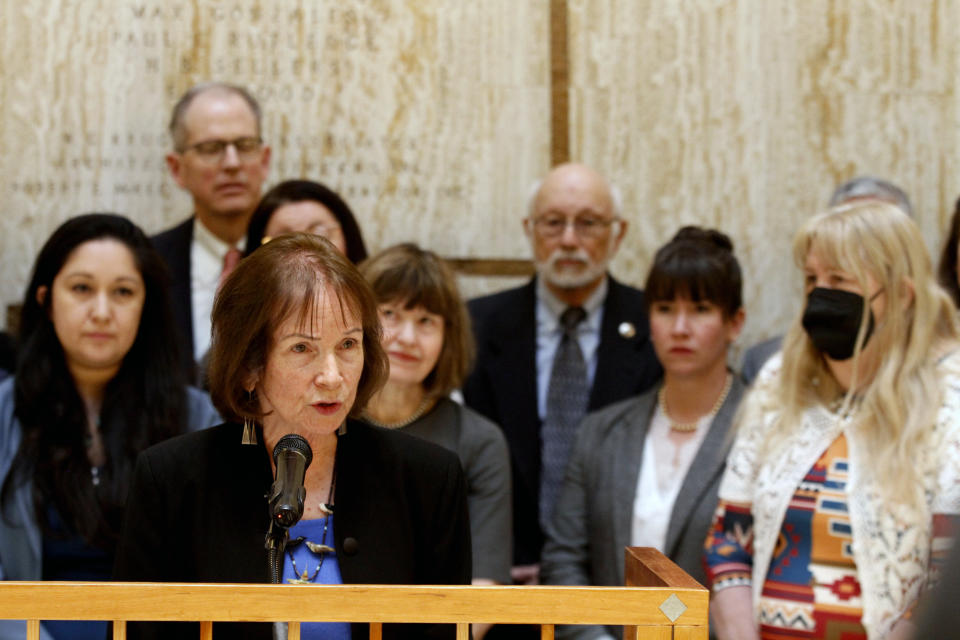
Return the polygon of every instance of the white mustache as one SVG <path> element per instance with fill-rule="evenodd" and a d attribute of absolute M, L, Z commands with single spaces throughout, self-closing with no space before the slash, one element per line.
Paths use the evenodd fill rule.
<path fill-rule="evenodd" d="M 585 250 L 581 249 L 569 250 L 558 249 L 549 256 L 545 264 L 551 268 L 556 267 L 557 262 L 563 260 L 576 260 L 587 264 L 591 264 L 591 259 Z"/>

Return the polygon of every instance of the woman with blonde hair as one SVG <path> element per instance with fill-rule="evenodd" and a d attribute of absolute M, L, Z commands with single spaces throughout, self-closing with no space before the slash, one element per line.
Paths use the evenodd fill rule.
<path fill-rule="evenodd" d="M 737 420 L 739 430 L 721 486 L 715 529 L 707 541 L 706 562 L 712 583 L 714 628 L 719 638 L 839 637 L 850 638 L 896 638 L 909 636 L 911 610 L 935 574 L 949 535 L 949 519 L 960 511 L 960 331 L 950 297 L 937 285 L 921 234 L 911 219 L 893 205 L 874 201 L 839 206 L 810 219 L 796 234 L 793 257 L 804 274 L 806 305 L 786 337 L 783 352 L 765 365 Z"/>

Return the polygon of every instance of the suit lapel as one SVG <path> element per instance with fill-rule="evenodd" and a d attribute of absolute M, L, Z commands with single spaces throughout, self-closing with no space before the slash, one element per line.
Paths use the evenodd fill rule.
<path fill-rule="evenodd" d="M 633 507 L 636 496 L 637 483 L 644 451 L 645 440 L 654 404 L 655 392 L 648 392 L 639 397 L 632 411 L 622 419 L 623 423 L 619 436 L 615 441 L 610 468 L 614 476 L 614 549 L 620 550 L 629 545 L 631 536 Z M 622 584 L 624 579 L 622 563 L 618 563 L 619 576 L 616 584 Z"/>
<path fill-rule="evenodd" d="M 169 289 L 172 315 L 178 330 L 178 344 L 184 360 L 183 364 L 191 381 L 194 376 L 194 357 L 190 261 L 194 219 L 193 215 L 179 225 L 152 238 L 152 242 L 167 266 L 170 277 Z"/>
<path fill-rule="evenodd" d="M 539 420 L 537 404 L 535 293 L 535 284 L 532 280 L 528 285 L 519 290 L 514 312 L 496 318 L 496 326 L 490 333 L 490 346 L 489 351 L 492 356 L 489 365 L 491 378 L 499 381 L 493 388 L 496 395 L 496 404 L 504 418 L 502 426 L 519 472 L 524 477 L 515 479 L 515 483 L 522 481 L 535 491 L 539 490 L 540 457 Z"/>
<path fill-rule="evenodd" d="M 177 321 L 179 325 L 185 328 L 185 336 L 192 361 L 193 349 L 193 328 L 191 286 L 191 250 L 193 230 L 193 218 L 191 217 L 183 226 L 178 242 L 180 246 L 175 259 L 171 264 L 172 278 L 171 295 L 175 298 L 174 311 L 178 316 Z"/>
<path fill-rule="evenodd" d="M 642 297 L 636 295 L 608 275 L 608 292 L 604 303 L 599 345 L 597 355 L 597 366 L 589 404 L 590 411 L 600 408 L 643 391 L 660 378 L 662 372 L 652 352 L 649 341 L 649 328 Z M 643 353 L 646 348 L 650 354 Z"/>
<path fill-rule="evenodd" d="M 743 386 L 735 372 L 729 394 L 717 415 L 711 424 L 710 429 L 693 460 L 674 503 L 667 532 L 664 553 L 669 556 L 675 553 L 675 548 L 690 519 L 695 512 L 698 502 L 724 468 L 726 457 L 732 441 L 728 434 L 743 392 Z"/>

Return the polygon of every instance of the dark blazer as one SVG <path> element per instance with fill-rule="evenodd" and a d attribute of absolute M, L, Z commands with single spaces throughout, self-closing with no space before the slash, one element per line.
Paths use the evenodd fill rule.
<path fill-rule="evenodd" d="M 273 480 L 266 447 L 241 445 L 241 425 L 226 424 L 170 440 L 147 450 L 138 458 L 115 568 L 116 579 L 129 581 L 266 583 L 270 582 L 264 538 L 270 520 L 265 496 Z M 351 421 L 338 443 L 336 456 L 335 547 L 344 584 L 468 584 L 471 579 L 471 551 L 465 480 L 456 454 L 415 437 Z M 437 626 L 397 625 L 392 629 L 384 628 L 384 638 L 454 638 L 456 629 L 450 625 Z M 131 625 L 130 638 L 166 638 L 197 637 L 196 630 L 167 624 Z M 270 639 L 270 624 L 215 624 L 215 637 Z M 353 638 L 368 638 L 368 624 L 354 624 Z"/>
<path fill-rule="evenodd" d="M 151 238 L 154 247 L 164 260 L 168 268 L 170 276 L 170 295 L 172 307 L 172 313 L 178 333 L 178 350 L 189 380 L 196 381 L 197 375 L 194 357 L 190 261 L 194 218 L 191 216 L 178 225 Z"/>
<path fill-rule="evenodd" d="M 590 414 L 583 421 L 567 469 L 562 492 L 548 530 L 541 565 L 541 579 L 547 584 L 570 585 L 619 586 L 624 584 L 624 548 L 630 544 L 633 509 L 647 431 L 657 404 L 658 384 L 656 389 Z M 716 509 L 718 488 L 725 466 L 726 455 L 733 440 L 729 431 L 745 387 L 735 374 L 731 388 L 693 460 L 674 503 L 667 531 L 664 553 L 701 583 L 705 582 L 702 558 L 704 544 Z M 560 626 L 557 630 L 557 638 L 591 638 L 601 634 L 601 628 Z M 612 626 L 607 631 L 619 638 L 623 633 Z"/>
<path fill-rule="evenodd" d="M 535 292 L 535 279 L 523 286 L 468 302 L 477 344 L 476 366 L 463 387 L 465 402 L 503 428 L 511 452 L 514 486 L 514 564 L 531 564 L 539 561 L 543 538 L 539 522 L 539 488 L 541 463 L 540 424 L 537 406 Z M 649 338 L 649 329 L 642 292 L 608 277 L 608 293 L 605 299 L 596 371 L 588 408 L 594 410 L 635 395 L 648 388 L 660 378 L 662 371 Z M 623 322 L 631 323 L 636 333 L 631 336 L 624 336 L 618 329 Z"/>

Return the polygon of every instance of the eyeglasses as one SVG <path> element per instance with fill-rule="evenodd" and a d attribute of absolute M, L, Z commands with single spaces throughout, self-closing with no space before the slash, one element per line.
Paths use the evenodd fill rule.
<path fill-rule="evenodd" d="M 561 216 L 548 215 L 534 219 L 533 224 L 540 235 L 548 238 L 560 236 L 564 233 L 568 225 L 572 225 L 576 235 L 580 237 L 597 237 L 601 235 L 613 224 L 620 220 L 616 218 L 604 218 L 597 216 L 578 216 L 572 219 Z"/>
<path fill-rule="evenodd" d="M 213 163 L 221 161 L 227 148 L 232 146 L 240 160 L 248 161 L 254 159 L 260 151 L 263 143 L 262 138 L 258 137 L 247 136 L 229 140 L 209 140 L 196 143 L 185 148 L 182 153 L 194 151 L 200 159 L 206 162 Z"/>

